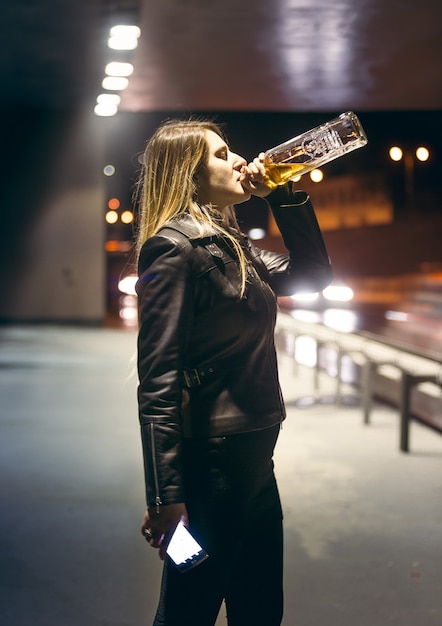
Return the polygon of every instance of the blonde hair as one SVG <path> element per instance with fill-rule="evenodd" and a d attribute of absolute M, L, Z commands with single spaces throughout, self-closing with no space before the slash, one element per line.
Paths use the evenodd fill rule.
<path fill-rule="evenodd" d="M 207 131 L 215 132 L 225 141 L 224 135 L 220 127 L 212 121 L 188 120 L 171 120 L 161 125 L 148 142 L 144 153 L 143 166 L 137 187 L 138 211 L 136 250 L 137 259 L 145 241 L 154 235 L 170 220 L 189 214 L 196 226 L 201 237 L 216 232 L 228 240 L 238 256 L 242 289 L 244 294 L 247 272 L 247 260 L 239 238 L 239 229 L 233 205 L 225 211 L 219 212 L 210 205 L 200 205 L 198 201 L 197 176 L 204 176 L 204 169 L 208 159 Z"/>

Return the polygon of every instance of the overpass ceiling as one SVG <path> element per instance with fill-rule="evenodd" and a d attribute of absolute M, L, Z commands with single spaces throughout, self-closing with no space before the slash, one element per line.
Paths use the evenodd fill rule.
<path fill-rule="evenodd" d="M 1 45 L 2 107 L 92 108 L 99 92 L 105 64 L 110 60 L 131 60 L 136 68 L 122 96 L 121 109 L 128 111 L 212 110 L 239 111 L 339 111 L 349 109 L 372 111 L 415 110 L 438 110 L 442 108 L 442 0 L 232 0 L 2 0 Z M 119 53 L 109 50 L 106 45 L 109 28 L 121 18 L 137 21 L 142 32 L 137 50 L 131 53 Z"/>

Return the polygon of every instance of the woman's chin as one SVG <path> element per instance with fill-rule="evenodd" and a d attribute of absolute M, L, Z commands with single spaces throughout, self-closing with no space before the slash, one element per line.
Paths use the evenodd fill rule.
<path fill-rule="evenodd" d="M 235 203 L 240 203 L 246 201 L 250 199 L 252 194 L 251 194 L 250 190 L 249 190 L 243 186 L 242 187 L 243 191 L 243 195 L 242 199 L 240 199 Z"/>

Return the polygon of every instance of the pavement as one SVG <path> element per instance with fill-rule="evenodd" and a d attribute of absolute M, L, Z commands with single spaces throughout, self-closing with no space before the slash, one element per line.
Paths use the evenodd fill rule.
<path fill-rule="evenodd" d="M 0 327 L 0 495 L 0 626 L 149 626 L 152 622 L 159 590 L 161 564 L 155 551 L 146 545 L 138 531 L 145 506 L 136 401 L 136 378 L 134 370 L 136 331 L 111 328 L 12 325 Z M 411 429 L 411 453 L 400 453 L 397 409 L 376 404 L 369 427 L 363 424 L 361 408 L 351 389 L 344 406 L 332 403 L 333 381 L 322 379 L 319 396 L 313 397 L 313 372 L 306 367 L 294 368 L 290 358 L 280 354 L 281 382 L 288 410 L 274 459 L 285 514 L 285 626 L 439 626 L 442 622 L 442 436 L 413 421 Z M 216 626 L 227 625 L 222 608 Z M 265 542 L 256 549 L 262 551 L 265 570 Z"/>

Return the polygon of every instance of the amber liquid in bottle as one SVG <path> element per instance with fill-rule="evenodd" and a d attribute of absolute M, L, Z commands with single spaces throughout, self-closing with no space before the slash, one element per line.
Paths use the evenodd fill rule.
<path fill-rule="evenodd" d="M 274 189 L 278 186 L 284 184 L 295 177 L 302 175 L 307 168 L 307 166 L 301 163 L 284 163 L 274 164 L 268 161 L 264 163 L 266 172 L 263 182 L 269 189 Z"/>

